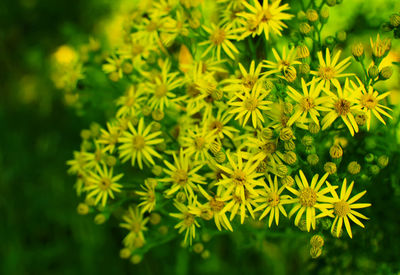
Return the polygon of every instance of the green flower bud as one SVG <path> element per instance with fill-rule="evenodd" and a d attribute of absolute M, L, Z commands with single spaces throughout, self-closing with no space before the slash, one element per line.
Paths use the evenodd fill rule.
<path fill-rule="evenodd" d="M 361 170 L 361 166 L 355 161 L 351 161 L 353 162 L 350 162 L 347 168 L 349 173 L 354 175 L 358 174 Z"/>
<path fill-rule="evenodd" d="M 345 42 L 347 37 L 347 35 L 345 31 L 340 31 L 336 33 L 336 37 L 338 41 L 343 42 Z"/>
<path fill-rule="evenodd" d="M 337 1 L 335 0 L 326 0 L 326 4 L 331 7 L 335 6 Z"/>
<path fill-rule="evenodd" d="M 392 16 L 391 14 L 390 20 L 390 24 L 394 27 L 398 27 L 400 24 L 400 15 L 398 14 L 393 14 Z"/>
<path fill-rule="evenodd" d="M 372 79 L 374 79 L 379 76 L 379 70 L 377 66 L 374 65 L 372 66 L 368 69 L 368 76 Z"/>
<path fill-rule="evenodd" d="M 378 165 L 382 168 L 386 167 L 388 165 L 389 161 L 389 157 L 385 155 L 383 155 L 379 157 L 378 160 Z"/>
<path fill-rule="evenodd" d="M 390 79 L 391 75 L 392 77 L 393 71 L 393 70 L 391 66 L 387 66 L 383 68 L 380 73 L 380 78 L 384 80 Z"/>
<path fill-rule="evenodd" d="M 311 32 L 312 28 L 311 27 L 308 23 L 302 22 L 301 24 L 300 22 L 299 29 L 299 30 L 302 34 L 307 35 Z"/>
<path fill-rule="evenodd" d="M 365 161 L 369 163 L 373 162 L 375 158 L 375 157 L 372 153 L 368 153 L 365 157 Z"/>
<path fill-rule="evenodd" d="M 316 22 L 318 20 L 319 16 L 316 10 L 312 9 L 308 9 L 310 10 L 307 10 L 306 15 L 307 20 L 313 23 L 314 22 Z"/>
<path fill-rule="evenodd" d="M 375 175 L 379 174 L 380 170 L 379 166 L 377 165 L 372 165 L 370 168 L 371 173 L 374 175 Z"/>
<path fill-rule="evenodd" d="M 319 158 L 317 154 L 311 154 L 307 156 L 307 162 L 312 166 L 314 166 L 318 164 L 319 160 Z"/>

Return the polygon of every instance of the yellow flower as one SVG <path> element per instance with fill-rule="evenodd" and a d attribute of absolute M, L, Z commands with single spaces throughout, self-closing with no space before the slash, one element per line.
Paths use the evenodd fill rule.
<path fill-rule="evenodd" d="M 327 173 L 318 180 L 319 174 L 314 175 L 311 181 L 310 185 L 301 169 L 299 172 L 300 177 L 296 175 L 295 180 L 298 187 L 298 190 L 286 185 L 286 188 L 298 198 L 291 199 L 289 203 L 293 203 L 294 206 L 289 213 L 289 218 L 295 213 L 297 212 L 297 214 L 294 222 L 296 226 L 299 224 L 300 220 L 304 213 L 306 214 L 306 225 L 307 231 L 310 231 L 311 226 L 315 230 L 316 219 L 326 216 L 332 216 L 332 213 L 327 210 L 329 204 L 323 202 L 330 202 L 331 198 L 324 196 L 334 188 L 331 186 L 321 189 L 327 178 L 329 174 Z M 319 214 L 315 213 L 317 208 L 320 212 Z"/>
<path fill-rule="evenodd" d="M 181 212 L 179 213 L 170 213 L 170 216 L 180 219 L 179 223 L 175 225 L 175 228 L 178 229 L 178 232 L 181 233 L 185 230 L 185 237 L 184 241 L 186 245 L 188 239 L 189 237 L 189 244 L 192 245 L 192 241 L 195 237 L 195 233 L 196 227 L 200 227 L 200 225 L 196 220 L 196 215 L 192 213 L 191 213 L 190 209 L 196 205 L 197 201 L 196 197 L 189 196 L 188 199 L 188 205 L 186 205 L 177 201 L 174 202 L 174 206 Z"/>
<path fill-rule="evenodd" d="M 121 192 L 122 185 L 118 184 L 117 181 L 122 178 L 123 174 L 119 174 L 113 177 L 113 168 L 108 169 L 106 165 L 103 165 L 103 168 L 97 168 L 96 173 L 92 171 L 89 172 L 89 176 L 87 179 L 89 185 L 85 187 L 85 190 L 89 192 L 87 196 L 89 198 L 96 197 L 94 202 L 96 206 L 101 200 L 101 205 L 105 207 L 108 197 L 114 198 L 114 192 Z"/>
<path fill-rule="evenodd" d="M 239 52 L 235 46 L 230 40 L 233 40 L 237 38 L 235 34 L 234 30 L 232 30 L 232 25 L 228 24 L 224 26 L 217 26 L 212 24 L 210 28 L 203 26 L 204 30 L 209 34 L 209 40 L 199 43 L 200 46 L 205 45 L 209 45 L 203 53 L 201 58 L 205 57 L 212 49 L 212 54 L 214 57 L 216 53 L 216 59 L 219 60 L 221 59 L 221 48 L 231 59 L 235 59 L 235 55 L 232 53 L 238 54 Z"/>
<path fill-rule="evenodd" d="M 194 214 L 203 218 L 204 219 L 209 220 L 213 218 L 216 225 L 219 231 L 221 231 L 223 226 L 227 230 L 234 231 L 226 215 L 226 211 L 224 209 L 227 201 L 231 197 L 227 196 L 221 196 L 222 188 L 217 188 L 217 194 L 213 196 L 209 194 L 200 186 L 198 186 L 200 192 L 208 201 L 204 204 L 197 202 L 196 206 L 190 207 L 190 213 Z"/>
<path fill-rule="evenodd" d="M 240 218 L 241 224 L 243 224 L 246 216 L 246 212 L 248 211 L 253 219 L 254 219 L 254 212 L 253 207 L 257 206 L 255 199 L 256 199 L 258 195 L 254 194 L 251 193 L 246 190 L 245 191 L 245 197 L 244 201 L 240 195 L 232 194 L 228 195 L 229 199 L 224 207 L 223 212 L 227 212 L 228 210 L 231 214 L 230 215 L 230 221 L 232 221 L 238 212 L 239 210 L 240 212 Z"/>
<path fill-rule="evenodd" d="M 365 191 L 361 192 L 349 199 L 351 193 L 354 185 L 354 180 L 347 189 L 347 179 L 344 179 L 341 189 L 340 196 L 339 198 L 336 191 L 331 191 L 333 197 L 329 200 L 331 204 L 330 204 L 328 208 L 332 208 L 335 216 L 331 229 L 332 233 L 335 229 L 338 238 L 344 222 L 344 224 L 348 234 L 352 239 L 352 233 L 350 224 L 349 219 L 358 225 L 364 228 L 364 226 L 358 218 L 369 219 L 353 209 L 367 208 L 372 205 L 369 203 L 354 203 L 357 201 L 367 192 Z"/>
<path fill-rule="evenodd" d="M 87 169 L 88 157 L 88 156 L 85 151 L 74 151 L 73 153 L 74 157 L 72 160 L 68 160 L 67 163 L 70 167 L 67 172 L 75 175 L 76 174 L 80 174 L 85 173 Z"/>
<path fill-rule="evenodd" d="M 129 207 L 127 212 L 122 218 L 124 222 L 119 224 L 121 225 L 119 226 L 126 229 L 130 231 L 123 241 L 125 246 L 129 248 L 140 248 L 145 244 L 145 240 L 143 232 L 149 230 L 146 226 L 149 219 L 148 217 L 144 218 L 142 213 L 140 212 L 138 207 Z"/>
<path fill-rule="evenodd" d="M 149 212 L 149 213 L 154 210 L 156 203 L 156 197 L 155 190 L 157 183 L 158 182 L 154 179 L 146 179 L 145 181 L 145 185 L 141 185 L 141 187 L 143 191 L 136 191 L 135 193 L 140 196 L 140 200 L 142 200 L 142 202 L 138 204 L 139 209 L 140 207 L 141 213 Z"/>
<path fill-rule="evenodd" d="M 349 130 L 352 136 L 359 131 L 359 129 L 354 116 L 352 112 L 357 110 L 357 101 L 356 97 L 358 93 L 349 87 L 349 82 L 346 78 L 345 84 L 343 90 L 340 83 L 334 83 L 337 92 L 333 94 L 330 90 L 325 90 L 331 101 L 326 104 L 326 107 L 331 110 L 326 114 L 322 120 L 322 130 L 324 130 L 330 126 L 338 117 L 341 117 L 343 121 Z"/>
<path fill-rule="evenodd" d="M 244 38 L 250 35 L 253 37 L 256 35 L 261 35 L 262 31 L 264 33 L 266 40 L 269 40 L 270 33 L 276 34 L 280 36 L 282 35 L 281 31 L 288 26 L 281 21 L 285 20 L 289 20 L 294 16 L 283 11 L 291 9 L 288 4 L 280 5 L 281 0 L 276 0 L 269 4 L 269 0 L 264 0 L 262 7 L 258 0 L 254 0 L 252 5 L 246 2 L 242 3 L 250 12 L 243 12 L 238 14 L 243 18 L 243 24 L 249 24 L 251 25 L 237 30 L 241 30 L 243 34 L 241 38 Z"/>
<path fill-rule="evenodd" d="M 241 74 L 240 78 L 228 79 L 222 82 L 228 84 L 225 88 L 224 86 L 224 91 L 228 92 L 229 93 L 235 92 L 239 90 L 252 90 L 255 84 L 259 82 L 259 81 L 263 78 L 259 76 L 261 75 L 262 63 L 259 63 L 256 67 L 255 64 L 255 60 L 251 61 L 250 67 L 248 73 L 241 63 L 239 63 L 239 67 L 240 73 Z"/>
<path fill-rule="evenodd" d="M 130 158 L 132 166 L 135 166 L 136 160 L 138 161 L 139 168 L 143 170 L 143 160 L 148 166 L 147 162 L 155 166 L 155 163 L 152 156 L 156 157 L 161 159 L 163 157 L 152 148 L 156 144 L 162 143 L 164 140 L 161 138 L 155 138 L 161 134 L 161 130 L 150 134 L 151 129 L 152 125 L 150 124 L 145 128 L 144 124 L 144 120 L 145 119 L 141 118 L 138 125 L 137 131 L 133 126 L 131 122 L 128 123 L 128 127 L 130 131 L 124 131 L 119 139 L 119 142 L 122 143 L 118 148 L 119 152 L 119 156 L 122 160 L 122 162 L 126 162 Z"/>
<path fill-rule="evenodd" d="M 381 94 L 378 93 L 378 91 L 374 90 L 374 87 L 370 85 L 367 89 L 357 77 L 358 82 L 360 86 L 358 87 L 352 80 L 351 82 L 352 86 L 359 91 L 359 95 L 357 96 L 358 104 L 356 109 L 365 112 L 367 115 L 367 127 L 368 131 L 370 128 L 371 117 L 371 113 L 373 113 L 375 117 L 379 119 L 382 123 L 386 125 L 386 124 L 381 115 L 382 114 L 389 118 L 393 117 L 387 113 L 384 109 L 390 111 L 392 110 L 388 107 L 378 102 L 390 95 L 390 92 L 386 92 Z"/>
<path fill-rule="evenodd" d="M 218 112 L 216 117 L 213 116 L 209 117 L 207 122 L 209 130 L 214 132 L 216 136 L 220 139 L 222 139 L 226 136 L 232 139 L 234 138 L 234 133 L 240 132 L 236 128 L 227 125 L 230 121 L 231 120 L 233 115 L 230 114 L 226 111 L 221 108 L 218 111 Z"/>
<path fill-rule="evenodd" d="M 163 179 L 159 181 L 166 182 L 171 182 L 172 186 L 166 191 L 166 195 L 169 196 L 173 194 L 182 189 L 184 190 L 187 196 L 194 196 L 194 191 L 198 191 L 197 190 L 196 184 L 205 184 L 204 178 L 196 173 L 202 168 L 202 165 L 197 165 L 189 159 L 189 155 L 184 153 L 181 148 L 179 155 L 179 159 L 173 152 L 174 165 L 164 159 L 164 163 L 167 167 L 167 169 L 164 168 L 164 172 L 170 177 Z"/>
<path fill-rule="evenodd" d="M 113 153 L 119 137 L 120 135 L 120 129 L 118 126 L 107 122 L 107 130 L 103 129 L 99 130 L 101 131 L 101 136 L 97 139 L 98 143 L 101 144 L 106 145 L 104 148 L 105 151 L 110 151 L 108 152 Z"/>
<path fill-rule="evenodd" d="M 301 94 L 294 89 L 290 86 L 288 86 L 289 91 L 288 93 L 289 97 L 293 99 L 296 103 L 294 114 L 290 118 L 287 124 L 290 126 L 297 121 L 305 123 L 308 115 L 310 116 L 313 122 L 319 125 L 318 117 L 320 116 L 319 111 L 329 111 L 329 109 L 321 105 L 329 101 L 329 98 L 324 96 L 322 98 L 320 95 L 323 87 L 323 83 L 321 81 L 317 86 L 315 78 L 310 82 L 310 88 L 308 89 L 306 84 L 303 78 L 301 80 L 303 93 Z"/>
<path fill-rule="evenodd" d="M 338 78 L 354 75 L 352 74 L 348 74 L 342 73 L 351 63 L 350 61 L 351 57 L 348 57 L 338 63 L 339 58 L 341 54 L 340 49 L 332 58 L 330 52 L 327 47 L 326 52 L 325 60 L 324 61 L 322 50 L 317 53 L 319 61 L 319 67 L 318 71 L 312 71 L 309 73 L 317 77 L 316 81 L 321 81 L 328 90 L 332 82 L 336 87 L 339 83 Z"/>
<path fill-rule="evenodd" d="M 195 130 L 190 129 L 182 139 L 182 147 L 186 148 L 183 152 L 189 156 L 194 156 L 195 161 L 201 160 L 202 161 L 211 160 L 212 156 L 210 155 L 209 150 L 211 144 L 215 139 L 215 131 L 209 131 L 207 127 L 204 126 L 200 129 L 197 124 L 194 129 Z"/>
<path fill-rule="evenodd" d="M 262 66 L 270 70 L 265 73 L 266 76 L 278 73 L 283 72 L 289 67 L 297 64 L 301 64 L 301 62 L 297 61 L 296 62 L 297 56 L 297 51 L 296 53 L 294 46 L 286 55 L 286 47 L 283 47 L 282 53 L 282 57 L 280 57 L 277 51 L 273 48 L 272 51 L 276 62 L 273 62 L 268 60 L 264 60 L 264 65 Z"/>
<path fill-rule="evenodd" d="M 385 56 L 386 52 L 387 52 L 390 50 L 391 46 L 391 40 L 388 38 L 381 40 L 379 34 L 377 34 L 376 42 L 374 44 L 374 40 L 373 42 L 372 37 L 370 37 L 370 42 L 373 56 L 379 58 L 381 58 Z"/>
<path fill-rule="evenodd" d="M 261 84 L 255 84 L 251 91 L 246 90 L 244 93 L 240 91 L 236 93 L 234 98 L 233 98 L 227 103 L 233 107 L 230 113 L 237 113 L 235 120 L 244 118 L 243 121 L 242 126 L 246 125 L 246 124 L 251 116 L 253 127 L 261 126 L 264 121 L 264 118 L 261 111 L 269 110 L 271 108 L 267 106 L 273 102 L 265 100 L 264 99 L 268 96 L 269 92 L 262 88 Z"/>
<path fill-rule="evenodd" d="M 140 110 L 142 102 L 145 99 L 142 97 L 142 92 L 139 90 L 133 85 L 131 85 L 127 90 L 124 96 L 119 97 L 116 103 L 119 108 L 116 114 L 117 118 L 129 116 L 137 115 L 139 110 Z"/>
<path fill-rule="evenodd" d="M 281 195 L 286 186 L 282 185 L 279 189 L 278 184 L 277 176 L 274 177 L 274 181 L 272 181 L 271 177 L 272 176 L 268 175 L 268 185 L 266 184 L 263 185 L 264 189 L 262 190 L 258 190 L 259 196 L 254 202 L 261 203 L 255 210 L 256 211 L 264 210 L 259 219 L 260 220 L 269 214 L 269 220 L 268 225 L 270 228 L 274 219 L 277 226 L 279 223 L 279 217 L 280 211 L 286 218 L 287 214 L 282 205 L 289 203 L 290 196 L 286 195 Z"/>
<path fill-rule="evenodd" d="M 257 169 L 259 163 L 254 161 L 250 160 L 243 162 L 243 155 L 240 151 L 235 154 L 231 154 L 230 152 L 227 152 L 227 156 L 229 163 L 230 167 L 229 168 L 225 165 L 221 165 L 217 164 L 217 167 L 223 171 L 222 178 L 216 185 L 222 185 L 227 188 L 225 194 L 231 194 L 241 198 L 243 202 L 246 199 L 245 192 L 246 191 L 253 195 L 257 196 L 257 192 L 253 189 L 257 186 L 262 186 L 264 183 L 263 179 L 261 178 L 262 174 L 256 172 L 256 167 Z"/>
<path fill-rule="evenodd" d="M 169 73 L 171 66 L 170 62 L 168 59 L 163 63 L 161 71 L 161 75 L 152 78 L 154 83 L 150 82 L 146 83 L 146 87 L 145 90 L 148 91 L 151 96 L 148 102 L 152 109 L 158 109 L 162 111 L 164 110 L 164 106 L 169 108 L 171 98 L 175 98 L 176 96 L 172 91 L 179 87 L 183 84 L 182 79 L 178 76 L 178 72 Z"/>

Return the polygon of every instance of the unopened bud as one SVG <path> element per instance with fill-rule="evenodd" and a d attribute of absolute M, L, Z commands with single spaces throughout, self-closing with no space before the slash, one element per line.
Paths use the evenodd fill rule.
<path fill-rule="evenodd" d="M 400 15 L 398 14 L 393 14 L 392 16 L 391 14 L 390 20 L 390 24 L 394 27 L 398 27 L 400 24 Z"/>
<path fill-rule="evenodd" d="M 305 58 L 309 57 L 310 53 L 308 48 L 305 44 L 297 46 L 297 57 L 300 58 Z"/>
<path fill-rule="evenodd" d="M 379 73 L 379 70 L 377 66 L 374 65 L 372 66 L 368 69 L 368 74 L 371 79 L 376 79 L 374 78 L 378 77 Z"/>
<path fill-rule="evenodd" d="M 361 57 L 364 53 L 364 47 L 362 43 L 360 42 L 353 44 L 352 49 L 352 53 L 355 58 L 357 58 Z"/>
<path fill-rule="evenodd" d="M 379 157 L 377 161 L 379 166 L 382 168 L 386 167 L 388 165 L 389 161 L 389 157 L 385 155 L 383 155 Z"/>
<path fill-rule="evenodd" d="M 329 154 L 330 152 L 330 156 L 334 159 L 338 159 L 341 158 L 343 154 L 343 150 L 340 145 L 333 145 L 330 149 Z"/>
<path fill-rule="evenodd" d="M 301 24 L 300 22 L 299 29 L 299 30 L 302 34 L 307 35 L 311 32 L 312 28 L 311 27 L 308 23 L 302 22 Z"/>
<path fill-rule="evenodd" d="M 348 167 L 348 171 L 349 173 L 354 175 L 358 174 L 361 170 L 361 166 L 355 161 L 353 161 L 349 163 Z"/>
<path fill-rule="evenodd" d="M 313 9 L 308 9 L 310 10 L 307 10 L 306 14 L 307 20 L 311 22 L 315 22 L 317 21 L 319 17 L 317 11 Z"/>
<path fill-rule="evenodd" d="M 393 70 L 391 66 L 387 66 L 383 68 L 380 73 L 380 78 L 384 80 L 390 79 L 393 73 Z"/>

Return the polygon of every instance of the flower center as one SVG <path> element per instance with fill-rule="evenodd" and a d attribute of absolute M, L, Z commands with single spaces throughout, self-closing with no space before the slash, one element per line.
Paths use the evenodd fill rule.
<path fill-rule="evenodd" d="M 158 28 L 158 24 L 156 22 L 152 21 L 146 26 L 146 30 L 149 32 L 152 32 L 156 30 Z"/>
<path fill-rule="evenodd" d="M 302 101 L 301 102 L 301 106 L 303 109 L 303 111 L 307 111 L 315 107 L 315 105 L 314 100 L 310 97 L 303 97 Z"/>
<path fill-rule="evenodd" d="M 132 138 L 132 145 L 134 149 L 138 150 L 142 150 L 145 146 L 145 141 L 143 136 L 137 135 Z"/>
<path fill-rule="evenodd" d="M 233 182 L 237 185 L 244 185 L 246 182 L 246 175 L 243 171 L 239 170 L 235 171 L 232 177 Z"/>
<path fill-rule="evenodd" d="M 168 90 L 165 84 L 161 84 L 157 86 L 155 90 L 155 94 L 154 95 L 159 98 L 161 98 L 165 96 L 167 94 Z"/>
<path fill-rule="evenodd" d="M 139 233 L 141 230 L 141 223 L 139 222 L 132 222 L 131 225 L 131 231 L 133 231 L 135 233 Z"/>
<path fill-rule="evenodd" d="M 247 88 L 252 89 L 258 78 L 255 76 L 249 75 L 245 77 L 242 77 L 242 82 L 243 86 L 245 86 Z"/>
<path fill-rule="evenodd" d="M 300 203 L 303 206 L 307 207 L 311 207 L 315 205 L 317 199 L 317 195 L 315 191 L 313 189 L 309 188 L 306 188 L 302 190 L 301 189 L 299 197 Z"/>
<path fill-rule="evenodd" d="M 212 211 L 217 213 L 221 211 L 223 208 L 225 204 L 223 201 L 218 201 L 214 198 L 212 198 L 209 202 L 209 204 L 211 208 Z"/>
<path fill-rule="evenodd" d="M 99 187 L 102 190 L 108 190 L 111 185 L 111 180 L 107 178 L 102 178 L 100 182 Z"/>
<path fill-rule="evenodd" d="M 335 203 L 334 206 L 334 211 L 336 215 L 340 217 L 344 217 L 348 215 L 350 212 L 350 207 L 348 203 L 342 200 L 340 201 Z"/>
<path fill-rule="evenodd" d="M 268 202 L 271 207 L 274 207 L 278 205 L 279 204 L 280 198 L 278 194 L 274 192 L 271 192 L 268 197 Z"/>
<path fill-rule="evenodd" d="M 369 94 L 363 94 L 361 98 L 361 105 L 369 109 L 373 109 L 375 108 L 377 104 L 377 100 L 376 99 L 373 95 Z"/>
<path fill-rule="evenodd" d="M 206 142 L 206 141 L 204 137 L 198 137 L 194 140 L 194 144 L 197 150 L 201 150 L 204 149 Z"/>
<path fill-rule="evenodd" d="M 345 115 L 350 111 L 350 102 L 347 100 L 343 99 L 339 99 L 335 104 L 335 107 L 336 111 L 340 116 Z"/>
<path fill-rule="evenodd" d="M 250 97 L 251 98 L 247 98 L 244 103 L 245 107 L 248 111 L 253 111 L 257 108 L 258 104 L 258 100 L 256 98 Z"/>
<path fill-rule="evenodd" d="M 190 227 L 194 222 L 195 220 L 193 215 L 187 212 L 187 213 L 184 214 L 184 220 L 183 220 L 186 227 Z"/>
<path fill-rule="evenodd" d="M 319 70 L 319 76 L 324 79 L 327 80 L 329 80 L 333 78 L 335 74 L 334 68 L 330 67 L 320 67 Z"/>
<path fill-rule="evenodd" d="M 211 131 L 212 130 L 218 129 L 216 131 L 216 133 L 217 133 L 221 132 L 223 128 L 223 124 L 220 121 L 216 120 L 212 122 L 209 127 Z"/>
<path fill-rule="evenodd" d="M 187 171 L 186 171 L 182 169 L 177 169 L 172 176 L 172 180 L 173 179 L 175 183 L 180 184 L 178 185 L 183 186 L 187 183 L 188 179 Z"/>
<path fill-rule="evenodd" d="M 262 13 L 261 21 L 263 22 L 267 22 L 271 20 L 273 17 L 273 16 L 269 10 L 268 8 L 266 11 L 265 9 Z"/>
<path fill-rule="evenodd" d="M 210 41 L 215 45 L 219 45 L 223 43 L 226 37 L 226 33 L 225 30 L 217 28 L 210 36 Z"/>

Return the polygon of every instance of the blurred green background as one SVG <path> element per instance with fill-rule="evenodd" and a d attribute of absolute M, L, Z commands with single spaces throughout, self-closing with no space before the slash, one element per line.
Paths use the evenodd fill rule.
<path fill-rule="evenodd" d="M 399 156 L 398 147 L 394 146 L 393 158 L 389 167 L 382 171 L 381 181 L 376 183 L 384 187 L 369 195 L 369 199 L 375 202 L 369 214 L 371 218 L 364 235 L 358 239 L 335 247 L 331 254 L 318 260 L 309 259 L 307 244 L 309 235 L 301 239 L 289 237 L 278 231 L 275 237 L 261 242 L 259 247 L 246 247 L 246 231 L 231 238 L 223 236 L 208 246 L 212 256 L 206 260 L 179 247 L 179 240 L 150 252 L 138 267 L 118 257 L 123 234 L 115 222 L 97 226 L 91 217 L 79 216 L 75 211 L 79 201 L 73 188 L 74 178 L 67 175 L 65 161 L 72 157 L 72 151 L 79 147 L 81 129 L 89 127 L 91 120 L 82 116 L 77 116 L 75 111 L 64 105 L 62 92 L 55 89 L 50 79 L 49 57 L 62 44 L 78 45 L 87 42 L 88 38 L 100 31 L 99 22 L 114 13 L 117 2 L 102 0 L 71 1 L 30 0 L 2 1 L 0 6 L 0 274 L 229 274 L 303 274 L 324 272 L 328 274 L 346 270 L 351 274 L 362 267 L 376 274 L 391 274 L 400 271 L 398 255 L 400 255 L 399 218 L 400 203 L 399 194 L 394 192 L 399 184 Z M 399 8 L 395 1 L 346 1 L 352 8 L 335 10 L 337 21 L 330 22 L 333 33 L 342 28 L 361 36 L 379 29 L 380 23 Z M 399 86 L 398 79 L 392 84 L 397 90 Z M 103 114 L 98 114 L 97 118 L 100 123 Z"/>

